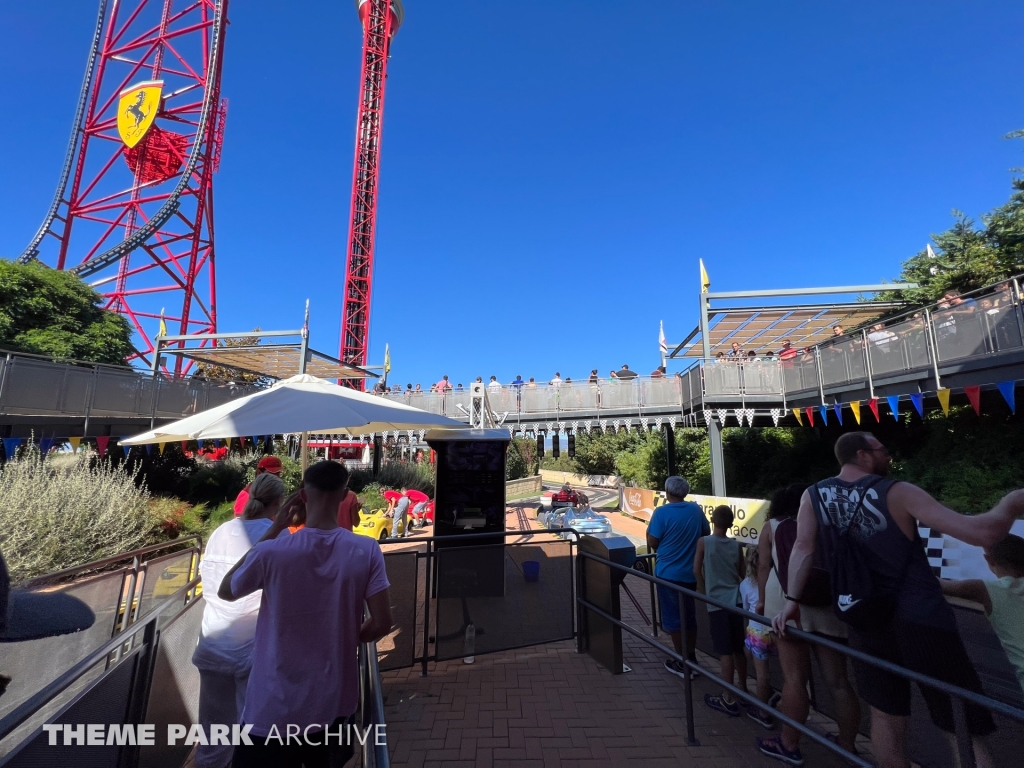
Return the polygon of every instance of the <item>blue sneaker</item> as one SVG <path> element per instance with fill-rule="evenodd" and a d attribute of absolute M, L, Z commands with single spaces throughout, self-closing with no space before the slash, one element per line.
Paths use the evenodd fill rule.
<path fill-rule="evenodd" d="M 706 705 L 715 710 L 726 714 L 732 717 L 739 717 L 741 713 L 739 705 L 735 702 L 731 704 L 727 703 L 721 696 L 714 696 L 706 693 L 704 698 Z"/>
<path fill-rule="evenodd" d="M 804 763 L 804 759 L 799 749 L 791 751 L 785 748 L 780 737 L 760 738 L 759 736 L 756 740 L 759 751 L 763 754 L 774 759 L 779 760 L 793 766 L 802 766 Z"/>

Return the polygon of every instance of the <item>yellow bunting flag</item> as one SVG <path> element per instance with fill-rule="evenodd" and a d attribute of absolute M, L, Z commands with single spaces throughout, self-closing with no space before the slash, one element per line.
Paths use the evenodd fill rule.
<path fill-rule="evenodd" d="M 947 387 L 938 389 L 936 394 L 942 408 L 944 415 L 948 416 L 950 397 L 950 391 Z"/>
<path fill-rule="evenodd" d="M 166 444 L 165 442 L 160 442 L 158 445 L 159 450 L 159 454 L 162 455 L 164 452 Z"/>
<path fill-rule="evenodd" d="M 861 421 L 860 414 L 861 409 L 861 405 L 860 401 L 852 401 L 849 405 L 855 417 L 856 422 L 859 425 Z"/>
<path fill-rule="evenodd" d="M 72 447 L 74 453 L 76 454 L 82 439 L 81 437 L 69 437 L 68 440 Z"/>
<path fill-rule="evenodd" d="M 707 293 L 710 287 L 711 283 L 710 279 L 703 263 L 703 260 L 699 258 L 701 285 L 701 293 Z"/>
<path fill-rule="evenodd" d="M 231 442 L 232 438 L 228 437 L 227 439 L 226 437 L 226 446 L 229 451 L 230 451 L 231 447 Z"/>
<path fill-rule="evenodd" d="M 795 417 L 800 425 L 803 426 L 802 416 L 801 415 L 800 410 L 795 408 L 792 412 Z"/>

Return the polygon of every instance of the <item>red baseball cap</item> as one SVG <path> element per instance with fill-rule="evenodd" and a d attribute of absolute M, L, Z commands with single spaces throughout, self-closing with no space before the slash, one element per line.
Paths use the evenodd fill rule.
<path fill-rule="evenodd" d="M 265 456 L 258 463 L 258 468 L 273 474 L 280 474 L 282 470 L 282 462 L 277 456 Z"/>

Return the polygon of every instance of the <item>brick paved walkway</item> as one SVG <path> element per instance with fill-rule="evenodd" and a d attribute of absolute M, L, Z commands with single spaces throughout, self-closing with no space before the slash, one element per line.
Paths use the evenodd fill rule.
<path fill-rule="evenodd" d="M 694 682 L 695 726 L 700 746 L 687 746 L 683 682 L 663 669 L 665 654 L 624 633 L 624 659 L 633 671 L 614 676 L 586 655 L 576 655 L 574 642 L 564 641 L 524 649 L 478 656 L 471 666 L 460 660 L 430 664 L 428 677 L 420 677 L 419 667 L 384 672 L 385 714 L 393 766 L 525 766 L 689 766 L 722 768 L 783 765 L 758 753 L 754 738 L 770 734 L 747 717 L 731 718 L 706 708 L 703 695 L 719 691 L 703 678 Z M 846 765 L 815 744 L 802 745 L 808 767 Z M 632 604 L 622 596 L 623 620 L 648 634 L 650 630 Z M 630 576 L 633 592 L 648 612 L 646 584 Z M 811 724 L 822 732 L 836 732 L 833 722 L 812 712 Z M 511 508 L 507 524 L 510 529 L 538 526 L 535 520 L 521 520 Z M 717 672 L 718 662 L 698 652 L 699 663 Z"/>

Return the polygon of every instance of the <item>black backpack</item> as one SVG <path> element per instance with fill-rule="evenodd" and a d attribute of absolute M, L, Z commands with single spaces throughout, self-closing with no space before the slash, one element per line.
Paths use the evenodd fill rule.
<path fill-rule="evenodd" d="M 817 483 L 811 487 L 810 495 L 818 521 L 819 533 L 819 548 L 828 541 L 831 545 L 827 560 L 832 590 L 832 604 L 834 613 L 840 620 L 856 629 L 867 630 L 886 625 L 894 618 L 897 592 L 882 585 L 871 566 L 873 555 L 863 542 L 852 534 L 855 520 L 863 513 L 863 503 L 868 491 L 884 478 L 877 477 L 866 486 L 846 528 L 839 531 L 823 509 Z"/>

